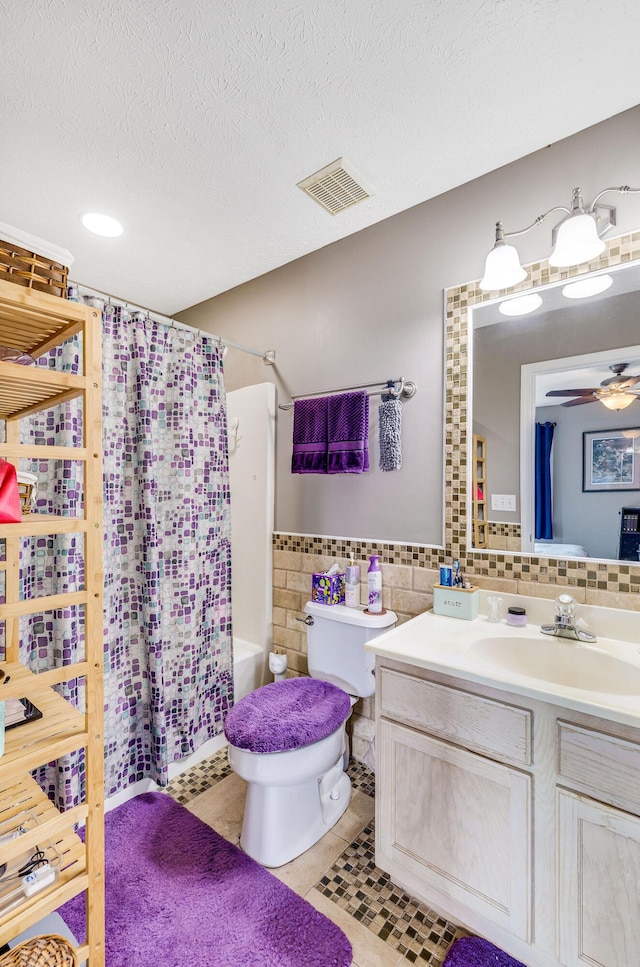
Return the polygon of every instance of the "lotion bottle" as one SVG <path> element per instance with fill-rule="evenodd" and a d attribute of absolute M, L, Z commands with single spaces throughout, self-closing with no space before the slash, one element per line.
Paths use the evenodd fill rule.
<path fill-rule="evenodd" d="M 355 564 L 353 554 L 351 554 L 349 563 L 346 568 L 345 603 L 346 607 L 357 608 L 360 603 L 360 570 L 359 566 Z"/>
<path fill-rule="evenodd" d="M 368 609 L 369 613 L 377 614 L 382 612 L 382 577 L 379 556 L 373 554 L 370 559 L 367 578 L 368 594 Z"/>

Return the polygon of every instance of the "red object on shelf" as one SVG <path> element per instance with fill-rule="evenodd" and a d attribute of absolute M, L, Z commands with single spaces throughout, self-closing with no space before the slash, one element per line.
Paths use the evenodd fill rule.
<path fill-rule="evenodd" d="M 0 523 L 17 523 L 22 521 L 20 496 L 18 486 L 16 469 L 12 464 L 0 458 Z"/>

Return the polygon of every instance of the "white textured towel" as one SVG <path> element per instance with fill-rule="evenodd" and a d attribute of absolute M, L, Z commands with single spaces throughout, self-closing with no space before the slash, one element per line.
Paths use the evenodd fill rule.
<path fill-rule="evenodd" d="M 382 402 L 379 407 L 380 470 L 385 471 L 395 471 L 400 469 L 402 465 L 402 441 L 401 437 L 402 421 L 402 403 L 396 399 L 390 399 Z"/>

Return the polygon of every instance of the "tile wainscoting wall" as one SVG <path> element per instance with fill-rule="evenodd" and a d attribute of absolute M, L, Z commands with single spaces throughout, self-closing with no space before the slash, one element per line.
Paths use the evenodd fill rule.
<path fill-rule="evenodd" d="M 487 548 L 494 550 L 521 551 L 521 526 L 519 523 L 515 524 L 487 521 Z"/>

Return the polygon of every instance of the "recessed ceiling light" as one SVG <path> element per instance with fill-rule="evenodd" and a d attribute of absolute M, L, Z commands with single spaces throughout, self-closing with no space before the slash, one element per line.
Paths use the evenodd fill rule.
<path fill-rule="evenodd" d="M 603 275 L 595 276 L 568 284 L 563 287 L 562 292 L 565 297 L 572 299 L 579 299 L 584 298 L 598 294 L 609 288 L 612 284 L 613 280 L 611 276 L 605 274 Z"/>
<path fill-rule="evenodd" d="M 500 303 L 499 310 L 503 315 L 510 316 L 515 316 L 527 314 L 536 310 L 542 303 L 542 298 L 537 294 L 531 294 L 521 297 L 510 299 Z"/>
<path fill-rule="evenodd" d="M 94 233 L 106 237 L 119 237 L 123 232 L 123 226 L 115 219 L 107 215 L 99 213 L 87 213 L 82 216 L 82 222 L 85 228 Z"/>

